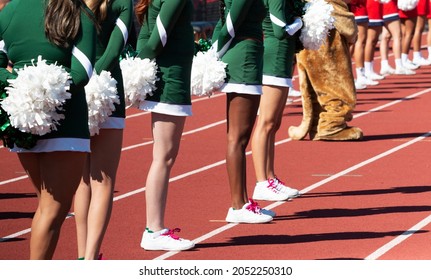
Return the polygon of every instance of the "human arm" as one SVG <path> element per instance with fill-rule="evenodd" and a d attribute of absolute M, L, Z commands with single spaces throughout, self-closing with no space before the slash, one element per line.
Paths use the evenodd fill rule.
<path fill-rule="evenodd" d="M 245 18 L 251 6 L 253 1 L 247 0 L 234 0 L 230 9 L 226 17 L 226 20 L 224 24 L 220 26 L 217 35 L 217 37 L 213 36 L 214 46 L 215 44 L 216 51 L 220 57 L 225 53 L 229 46 L 235 36 L 235 30 L 241 25 Z"/>
<path fill-rule="evenodd" d="M 95 70 L 99 75 L 102 70 L 109 71 L 116 62 L 117 64 L 120 55 L 127 41 L 130 30 L 132 25 L 133 17 L 133 4 L 131 0 L 118 0 L 113 2 L 112 10 L 118 15 L 115 26 L 110 35 L 109 41 L 106 49 L 102 56 L 98 59 L 95 65 Z"/>
<path fill-rule="evenodd" d="M 70 74 L 72 78 L 73 83 L 77 85 L 86 85 L 91 77 L 95 61 L 96 51 L 96 30 L 94 24 L 86 13 L 82 11 L 81 16 L 80 30 L 75 40 L 75 43 L 72 50 L 71 67 Z"/>
<path fill-rule="evenodd" d="M 138 55 L 139 58 L 147 58 L 152 59 L 156 57 L 163 49 L 167 42 L 173 28 L 188 0 L 166 0 L 162 3 L 160 11 L 157 17 L 157 23 L 155 24 L 150 36 L 150 37 L 146 43 L 140 47 Z M 142 40 L 140 37 L 138 40 Z"/>
<path fill-rule="evenodd" d="M 285 1 L 283 0 L 268 0 L 268 11 L 272 27 L 273 32 L 275 37 L 280 40 L 286 37 L 286 32 L 285 28 L 287 27 L 286 21 L 285 10 L 286 12 L 285 5 Z"/>

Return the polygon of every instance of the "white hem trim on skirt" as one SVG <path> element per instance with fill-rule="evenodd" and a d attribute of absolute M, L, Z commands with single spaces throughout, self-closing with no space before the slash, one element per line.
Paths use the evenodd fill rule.
<path fill-rule="evenodd" d="M 230 83 L 226 83 L 220 88 L 219 92 L 232 93 L 249 94 L 253 95 L 262 95 L 262 85 L 254 85 L 238 84 Z"/>
<path fill-rule="evenodd" d="M 186 105 L 172 104 L 150 101 L 145 100 L 140 103 L 139 108 L 141 110 L 163 114 L 171 115 L 176 116 L 191 116 L 192 114 L 192 106 L 190 105 Z"/>
<path fill-rule="evenodd" d="M 19 153 L 30 152 L 36 153 L 49 152 L 63 151 L 86 152 L 90 152 L 90 139 L 74 138 L 54 138 L 50 139 L 42 139 L 38 140 L 36 146 L 30 149 L 20 148 L 16 146 L 12 149 L 10 151 Z"/>
<path fill-rule="evenodd" d="M 286 78 L 278 77 L 267 75 L 263 75 L 262 85 L 270 85 L 286 87 L 292 87 L 292 78 Z"/>
<path fill-rule="evenodd" d="M 125 119 L 120 117 L 110 117 L 102 123 L 100 125 L 100 129 L 124 129 L 125 127 Z"/>

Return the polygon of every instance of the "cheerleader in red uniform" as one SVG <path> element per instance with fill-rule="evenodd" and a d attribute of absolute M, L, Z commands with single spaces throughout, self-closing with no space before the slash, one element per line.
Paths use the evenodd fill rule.
<path fill-rule="evenodd" d="M 427 47 L 428 55 L 427 60 L 431 62 L 431 33 L 429 30 L 427 33 Z M 428 23 L 428 27 L 431 27 L 431 7 L 428 10 L 427 19 Z M 431 5 L 431 3 L 429 3 L 430 7 Z"/>
<path fill-rule="evenodd" d="M 407 75 L 411 75 L 416 73 L 412 70 L 408 69 L 403 66 L 401 56 L 401 43 L 402 39 L 401 32 L 401 27 L 400 18 L 398 13 L 397 0 L 389 0 L 389 2 L 383 4 L 383 16 L 384 24 L 380 43 L 381 61 L 381 67 L 380 74 L 385 76 L 390 74 Z M 391 38 L 392 40 L 392 48 L 395 58 L 395 70 L 390 66 L 388 61 L 389 45 Z"/>
<path fill-rule="evenodd" d="M 357 90 L 364 89 L 370 85 L 376 85 L 379 83 L 370 79 L 365 76 L 364 65 L 364 59 L 365 47 L 367 38 L 367 34 L 369 19 L 367 9 L 366 0 L 352 0 L 349 4 L 349 10 L 355 15 L 355 19 L 358 29 L 358 36 L 357 40 L 353 46 L 352 44 L 352 53 L 355 64 L 356 76 L 355 87 Z"/>
<path fill-rule="evenodd" d="M 385 77 L 374 72 L 373 62 L 374 58 L 375 49 L 380 33 L 381 35 L 383 24 L 384 26 L 383 17 L 383 5 L 381 2 L 373 0 L 367 0 L 367 9 L 369 20 L 368 28 L 367 33 L 367 38 L 365 47 L 365 51 L 364 68 L 366 77 L 372 80 L 381 80 Z"/>
<path fill-rule="evenodd" d="M 412 62 L 417 65 L 424 66 L 431 65 L 431 62 L 426 59 L 422 57 L 421 50 L 422 34 L 424 30 L 427 19 L 427 15 L 429 14 L 430 6 L 429 0 L 419 0 L 417 8 L 417 19 L 416 23 L 415 30 L 412 42 L 413 46 L 413 58 Z"/>
<path fill-rule="evenodd" d="M 409 58 L 409 53 L 412 41 L 414 35 L 417 18 L 417 10 L 415 7 L 414 9 L 406 11 L 399 9 L 399 14 L 401 23 L 402 37 L 402 53 L 401 55 L 403 66 L 411 70 L 416 70 L 419 66 L 413 63 Z"/>

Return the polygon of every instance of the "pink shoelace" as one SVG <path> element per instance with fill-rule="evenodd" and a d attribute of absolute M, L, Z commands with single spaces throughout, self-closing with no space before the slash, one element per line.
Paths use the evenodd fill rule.
<path fill-rule="evenodd" d="M 268 183 L 269 185 L 266 187 L 274 192 L 278 192 L 279 190 L 277 188 L 277 184 L 278 186 L 277 181 L 279 180 L 270 178 L 269 180 L 268 178 Z"/>
<path fill-rule="evenodd" d="M 253 199 L 249 199 L 249 205 L 247 205 L 246 209 L 253 212 L 257 214 L 261 214 L 261 209 L 257 202 L 256 203 Z"/>
<path fill-rule="evenodd" d="M 284 182 L 279 179 L 280 178 L 275 177 L 274 181 L 277 181 L 277 185 L 280 184 L 286 186 Z"/>
<path fill-rule="evenodd" d="M 179 240 L 180 238 L 179 236 L 175 235 L 175 232 L 179 232 L 182 230 L 179 228 L 176 228 L 172 229 L 168 229 L 168 231 L 160 235 L 167 236 L 168 236 L 176 240 Z"/>

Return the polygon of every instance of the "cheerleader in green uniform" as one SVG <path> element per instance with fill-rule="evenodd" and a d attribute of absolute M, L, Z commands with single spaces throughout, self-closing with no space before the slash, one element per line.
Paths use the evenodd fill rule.
<path fill-rule="evenodd" d="M 246 184 L 246 158 L 245 151 L 249 141 L 255 121 L 260 99 L 262 92 L 263 45 L 262 22 L 266 15 L 266 11 L 263 0 L 220 0 L 222 16 L 215 28 L 212 41 L 214 46 L 222 61 L 227 63 L 226 72 L 227 76 L 225 84 L 219 90 L 226 93 L 227 107 L 227 152 L 226 159 L 228 176 L 231 194 L 231 206 L 226 217 L 226 222 L 245 223 L 264 223 L 272 221 L 273 212 L 261 208 L 252 200 L 248 198 Z"/>
<path fill-rule="evenodd" d="M 191 115 L 191 97 L 190 90 L 191 70 L 194 53 L 194 37 L 191 22 L 193 11 L 193 3 L 189 0 L 140 0 L 135 7 L 137 18 L 142 24 L 137 43 L 138 57 L 154 59 L 159 67 L 158 72 L 159 80 L 156 84 L 157 89 L 152 96 L 147 97 L 145 101 L 140 103 L 139 109 L 151 112 L 151 123 L 153 139 L 153 160 L 146 181 L 146 225 L 141 242 L 141 247 L 147 250 L 186 250 L 195 246 L 192 241 L 180 238 L 174 233 L 180 229 L 169 229 L 165 227 L 164 220 L 168 187 L 170 172 L 179 151 L 180 140 L 184 127 L 186 117 Z"/>
<path fill-rule="evenodd" d="M 288 95 L 288 90 L 292 85 L 292 77 L 294 56 L 297 37 L 296 33 L 302 26 L 302 22 L 300 18 L 293 18 L 293 1 L 279 0 L 264 0 L 268 13 L 263 23 L 264 39 L 263 93 L 260 102 L 259 116 L 252 140 L 253 160 L 257 181 L 252 198 L 257 200 L 282 201 L 297 196 L 299 191 L 286 186 L 276 177 L 274 169 L 275 137 L 276 133 L 280 127 L 286 102 Z"/>
<path fill-rule="evenodd" d="M 82 2 L 67 0 L 61 1 L 13 0 L 0 12 L 0 40 L 4 40 L 6 52 L 0 50 L 0 78 L 3 82 L 16 77 L 16 73 L 10 73 L 6 68 L 10 59 L 16 70 L 30 64 L 40 56 L 49 64 L 54 63 L 62 66 L 70 73 L 72 81 L 70 88 L 71 98 L 67 99 L 63 109 L 64 119 L 60 120 L 57 129 L 42 136 L 38 136 L 37 145 L 28 150 L 20 148 L 15 149 L 24 168 L 35 187 L 39 202 L 32 224 L 30 246 L 30 259 L 52 259 L 56 247 L 62 225 L 72 204 L 73 196 L 79 184 L 86 156 L 90 149 L 87 106 L 85 96 L 84 87 L 91 77 L 95 60 L 95 49 L 96 31 L 90 17 L 91 13 Z"/>
<path fill-rule="evenodd" d="M 110 117 L 101 124 L 99 133 L 91 137 L 91 152 L 88 156 L 87 163 L 80 185 L 76 193 L 74 205 L 77 232 L 78 252 L 80 259 L 93 259 L 102 258 L 99 254 L 104 235 L 108 225 L 112 210 L 113 194 L 117 170 L 120 158 L 125 120 L 125 104 L 122 74 L 119 64 L 119 58 L 127 40 L 133 18 L 133 5 L 132 0 L 86 0 L 87 5 L 94 13 L 100 28 L 97 41 L 95 70 L 98 75 L 104 70 L 110 72 L 112 77 L 117 81 L 117 90 L 120 103 L 115 105 L 115 110 Z"/>

